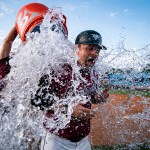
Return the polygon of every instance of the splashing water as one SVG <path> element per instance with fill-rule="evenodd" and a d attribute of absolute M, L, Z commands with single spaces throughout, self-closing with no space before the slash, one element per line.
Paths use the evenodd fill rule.
<path fill-rule="evenodd" d="M 114 149 L 121 150 L 120 144 L 126 144 L 126 147 L 121 149 L 139 149 L 139 145 L 146 143 L 145 148 L 150 148 L 150 97 L 149 98 L 150 92 L 150 72 L 145 72 L 143 71 L 149 63 L 149 54 L 150 50 L 148 45 L 140 49 L 129 49 L 125 48 L 124 40 L 119 43 L 117 47 L 112 49 L 109 51 L 103 51 L 103 56 L 99 58 L 98 62 L 95 64 L 98 69 L 100 74 L 104 78 L 108 78 L 113 91 L 116 92 L 111 93 L 107 103 L 100 105 L 95 109 L 98 113 L 97 117 L 91 123 L 96 125 L 92 128 L 91 139 L 94 145 L 114 145 Z M 143 93 L 144 96 L 140 95 Z"/>
<path fill-rule="evenodd" d="M 40 27 L 41 33 L 30 33 L 27 37 L 27 42 L 19 46 L 15 55 L 10 61 L 11 67 L 11 73 L 3 80 L 8 84 L 0 94 L 0 132 L 0 149 L 13 150 L 19 149 L 22 150 L 28 149 L 29 143 L 32 143 L 32 148 L 37 150 L 38 143 L 41 137 L 45 135 L 45 131 L 43 128 L 43 121 L 46 111 L 42 111 L 31 106 L 31 94 L 35 92 L 38 88 L 38 84 L 39 80 L 43 74 L 50 74 L 51 72 L 50 68 L 56 71 L 62 69 L 61 64 L 67 63 L 71 65 L 73 69 L 73 73 L 77 78 L 81 78 L 79 73 L 79 69 L 77 65 L 77 59 L 76 52 L 72 43 L 67 40 L 62 33 L 59 24 L 63 19 L 61 11 L 57 9 L 53 9 L 53 13 L 47 13 Z M 141 140 L 139 136 L 144 128 L 149 134 L 150 130 L 149 122 L 150 120 L 150 99 L 144 96 L 142 100 L 139 97 L 138 103 L 143 106 L 141 112 L 133 113 L 132 109 L 138 106 L 135 103 L 133 99 L 135 95 L 131 94 L 123 102 L 119 98 L 116 103 L 115 97 L 110 97 L 109 101 L 103 105 L 99 105 L 96 110 L 100 115 L 95 124 L 103 125 L 108 134 L 108 137 L 112 138 L 109 142 L 113 143 L 111 140 L 114 139 L 119 143 L 128 143 L 128 137 L 137 137 L 133 142 L 137 143 L 149 141 L 150 137 L 148 136 Z M 59 100 L 56 96 L 57 101 L 50 107 L 55 109 L 55 114 L 57 121 L 51 118 L 48 122 L 48 126 L 52 128 L 57 126 L 59 128 L 64 128 L 66 124 L 70 121 L 73 106 L 75 106 L 78 102 L 83 100 L 84 98 L 76 94 L 74 98 L 70 98 L 69 94 L 67 98 Z M 104 52 L 96 63 L 96 68 L 98 69 L 101 76 L 105 76 L 107 72 L 112 73 L 110 70 L 111 67 L 105 64 L 117 65 L 115 64 L 121 56 L 131 56 L 131 54 L 135 54 L 135 52 L 130 51 L 125 48 L 122 41 L 117 48 L 107 52 Z M 138 75 L 132 70 L 130 76 L 126 71 L 129 64 L 127 62 L 123 71 L 127 76 L 126 81 L 131 79 L 130 88 L 134 83 L 133 73 L 136 77 Z M 137 62 L 135 63 L 134 59 L 129 63 L 138 68 L 138 65 L 142 66 L 143 60 L 148 60 L 148 58 L 142 58 L 138 55 L 135 55 Z M 69 104 L 67 115 L 61 113 L 62 111 L 60 106 L 65 104 Z M 131 122 L 133 124 L 138 123 L 138 126 L 134 132 L 128 125 L 127 122 Z M 57 15 L 58 21 L 50 23 L 50 17 Z M 78 80 L 73 80 L 73 86 L 78 88 Z M 141 49 L 146 51 L 150 49 L 146 46 L 145 48 Z M 55 25 L 56 27 L 53 32 L 51 29 Z M 120 126 L 124 124 L 128 126 Z M 133 146 L 129 144 L 129 148 Z M 115 51 L 119 50 L 118 53 Z M 137 58 L 140 57 L 140 60 Z"/>
<path fill-rule="evenodd" d="M 42 137 L 45 132 L 43 129 L 43 119 L 45 115 L 46 110 L 42 112 L 42 111 L 36 108 L 32 108 L 31 104 L 31 94 L 35 92 L 38 88 L 38 82 L 42 75 L 46 74 L 50 74 L 51 70 L 48 68 L 51 68 L 56 71 L 62 69 L 61 66 L 62 64 L 66 63 L 70 64 L 73 69 L 73 71 L 78 78 L 78 70 L 76 52 L 72 44 L 66 39 L 61 31 L 61 27 L 57 25 L 64 20 L 61 12 L 53 9 L 53 13 L 47 13 L 40 27 L 40 33 L 31 33 L 27 35 L 27 42 L 19 46 L 15 55 L 13 59 L 10 60 L 11 67 L 11 71 L 9 75 L 4 80 L 7 84 L 6 88 L 1 92 L 1 105 L 0 114 L 1 118 L 0 125 L 1 130 L 0 139 L 0 149 L 5 149 L 9 150 L 16 149 L 28 149 L 29 142 L 32 142 L 33 135 L 35 141 L 33 146 L 37 146 L 41 135 Z M 58 105 L 67 103 L 68 99 L 70 100 L 69 95 L 67 98 L 60 101 L 56 96 L 56 103 L 51 107 L 56 109 L 54 113 L 57 118 L 57 123 L 55 120 L 51 120 L 49 127 L 54 127 L 57 125 L 58 128 L 64 128 L 66 124 L 70 121 L 72 111 L 72 107 L 77 104 L 77 100 L 81 100 L 80 96 L 70 101 L 68 114 L 62 114 Z M 50 23 L 51 16 L 57 16 L 58 20 L 54 22 Z M 72 81 L 75 86 L 79 85 L 77 81 Z M 50 29 L 55 25 L 54 32 Z M 33 148 L 36 149 L 36 147 Z"/>

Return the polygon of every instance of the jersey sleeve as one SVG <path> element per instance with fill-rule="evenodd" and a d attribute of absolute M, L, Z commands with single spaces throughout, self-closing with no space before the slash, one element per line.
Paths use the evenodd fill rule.
<path fill-rule="evenodd" d="M 9 57 L 7 57 L 0 60 L 0 80 L 4 78 L 10 71 L 11 68 L 9 62 Z"/>
<path fill-rule="evenodd" d="M 6 85 L 6 84 L 2 79 L 10 72 L 10 68 L 11 68 L 9 64 L 9 57 L 7 57 L 0 60 L 0 92 Z"/>

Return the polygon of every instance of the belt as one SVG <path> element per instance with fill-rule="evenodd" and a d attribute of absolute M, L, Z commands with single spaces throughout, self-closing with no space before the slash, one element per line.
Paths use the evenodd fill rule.
<path fill-rule="evenodd" d="M 74 143 L 78 142 L 84 138 L 75 138 L 73 139 L 66 139 L 72 142 L 76 142 Z"/>

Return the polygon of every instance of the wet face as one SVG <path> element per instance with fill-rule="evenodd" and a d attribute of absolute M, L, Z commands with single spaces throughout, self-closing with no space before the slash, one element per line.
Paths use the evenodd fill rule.
<path fill-rule="evenodd" d="M 101 48 L 97 45 L 92 44 L 90 45 L 85 44 L 82 44 L 78 45 L 78 62 L 81 66 L 90 68 L 91 67 L 94 65 L 99 55 L 100 51 Z"/>

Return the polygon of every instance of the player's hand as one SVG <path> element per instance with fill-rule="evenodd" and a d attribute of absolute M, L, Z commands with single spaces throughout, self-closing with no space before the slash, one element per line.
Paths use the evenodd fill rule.
<path fill-rule="evenodd" d="M 72 113 L 73 117 L 85 119 L 90 119 L 95 116 L 93 112 L 92 113 L 91 109 L 86 108 L 82 106 L 82 103 L 80 103 L 76 105 L 73 109 L 73 115 Z"/>

